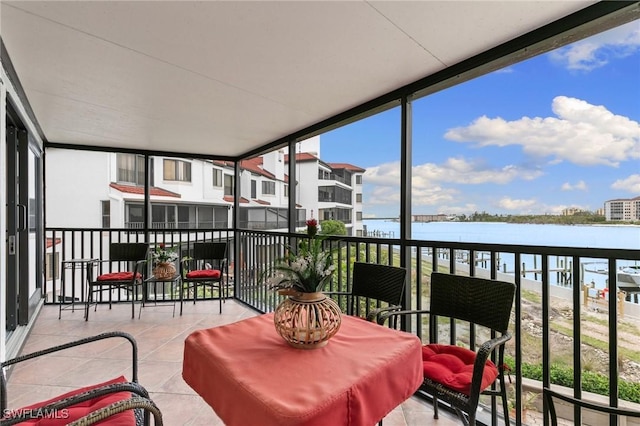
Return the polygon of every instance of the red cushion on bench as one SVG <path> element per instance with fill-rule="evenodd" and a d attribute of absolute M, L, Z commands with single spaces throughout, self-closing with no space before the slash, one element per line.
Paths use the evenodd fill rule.
<path fill-rule="evenodd" d="M 424 376 L 435 382 L 440 383 L 451 389 L 453 389 L 466 395 L 470 395 L 470 389 L 476 353 L 468 349 L 451 345 L 430 344 L 422 347 L 423 367 Z M 483 374 L 481 385 L 481 390 L 486 389 L 498 377 L 498 371 L 495 365 L 491 360 L 487 360 Z"/>
<path fill-rule="evenodd" d="M 100 275 L 97 279 L 99 281 L 128 281 L 132 280 L 133 276 L 133 272 L 115 272 L 113 273 L 109 273 Z M 136 274 L 136 279 L 140 280 L 143 276 L 139 273 Z"/>
<path fill-rule="evenodd" d="M 188 272 L 186 276 L 188 278 L 211 278 L 216 279 L 220 278 L 221 274 L 221 271 L 216 269 L 208 269 L 206 270 L 196 270 Z"/>
<path fill-rule="evenodd" d="M 131 393 L 123 391 L 109 394 L 91 399 L 64 409 L 51 413 L 50 418 L 44 418 L 31 420 L 19 423 L 19 425 L 56 426 L 63 426 L 71 422 L 79 419 L 87 415 L 92 412 L 118 401 L 130 398 Z M 45 401 L 44 401 L 22 408 L 16 411 L 23 411 L 38 408 L 83 392 L 114 383 L 123 383 L 127 382 L 124 375 L 106 382 L 78 389 Z M 130 426 L 135 425 L 135 418 L 133 410 L 128 410 L 124 412 L 115 414 L 102 422 L 111 426 Z"/>

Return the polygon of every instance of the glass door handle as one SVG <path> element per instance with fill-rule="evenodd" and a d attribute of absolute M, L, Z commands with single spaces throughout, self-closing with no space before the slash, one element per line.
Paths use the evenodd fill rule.
<path fill-rule="evenodd" d="M 18 204 L 16 205 L 19 211 L 20 211 L 18 216 L 19 220 L 19 223 L 17 229 L 18 232 L 27 230 L 27 209 L 25 205 L 23 204 Z"/>

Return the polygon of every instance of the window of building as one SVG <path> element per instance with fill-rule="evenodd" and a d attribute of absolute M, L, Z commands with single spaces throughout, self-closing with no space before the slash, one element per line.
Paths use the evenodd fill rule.
<path fill-rule="evenodd" d="M 263 181 L 262 184 L 262 194 L 265 195 L 275 195 L 275 182 L 267 181 Z"/>
<path fill-rule="evenodd" d="M 250 197 L 253 199 L 257 198 L 257 181 L 255 180 L 251 180 L 251 193 Z"/>
<path fill-rule="evenodd" d="M 362 175 L 356 175 L 356 184 L 362 184 Z"/>
<path fill-rule="evenodd" d="M 101 202 L 102 224 L 102 228 L 110 228 L 110 200 L 103 200 Z"/>
<path fill-rule="evenodd" d="M 362 193 L 357 193 L 356 196 L 356 202 L 361 203 L 362 203 Z"/>
<path fill-rule="evenodd" d="M 191 182 L 191 163 L 185 161 L 169 159 L 164 159 L 163 166 L 163 179 L 170 181 L 176 181 Z"/>
<path fill-rule="evenodd" d="M 359 211 L 357 212 L 356 213 L 356 220 L 358 221 L 362 221 L 362 213 L 363 212 Z"/>
<path fill-rule="evenodd" d="M 227 196 L 233 196 L 234 194 L 234 176 L 226 174 L 224 174 L 224 195 Z"/>
<path fill-rule="evenodd" d="M 142 186 L 145 182 L 145 163 L 143 155 L 129 154 L 124 154 L 118 153 L 116 158 L 117 168 L 117 181 L 131 183 Z M 153 159 L 150 159 L 151 180 L 150 185 L 153 186 Z"/>
<path fill-rule="evenodd" d="M 289 195 L 289 187 L 288 185 L 284 185 L 284 197 L 288 197 Z"/>
<path fill-rule="evenodd" d="M 46 262 L 45 273 L 47 281 L 57 279 L 59 278 L 59 255 L 58 251 L 53 253 L 46 253 Z"/>
<path fill-rule="evenodd" d="M 222 187 L 223 185 L 222 174 L 222 170 L 217 169 L 213 169 L 213 186 L 216 187 Z"/>

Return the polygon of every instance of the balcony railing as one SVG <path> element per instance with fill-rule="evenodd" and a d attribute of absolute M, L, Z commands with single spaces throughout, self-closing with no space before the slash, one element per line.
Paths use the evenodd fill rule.
<path fill-rule="evenodd" d="M 328 290 L 347 291 L 352 278 L 353 261 L 406 266 L 410 272 L 405 299 L 406 308 L 428 308 L 430 275 L 432 271 L 484 277 L 514 282 L 517 286 L 512 328 L 514 336 L 507 350 L 514 386 L 513 398 L 517 408 L 529 400 L 530 392 L 537 393 L 558 379 L 551 373 L 564 361 L 572 394 L 579 397 L 594 374 L 588 370 L 601 370 L 609 405 L 618 405 L 617 394 L 628 395 L 629 376 L 640 363 L 640 353 L 636 342 L 640 329 L 640 305 L 626 294 L 608 296 L 613 293 L 590 288 L 585 278 L 585 267 L 594 263 L 605 265 L 597 272 L 606 274 L 609 283 L 616 283 L 619 266 L 640 262 L 640 251 L 632 250 L 507 245 L 351 237 L 325 240 L 326 248 L 335 251 L 336 272 Z M 105 258 L 110 241 L 147 241 L 180 247 L 182 254 L 194 241 L 221 240 L 230 242 L 229 261 L 231 265 L 228 278 L 233 284 L 234 298 L 262 312 L 273 311 L 281 299 L 264 285 L 264 274 L 290 247 L 296 247 L 301 235 L 277 232 L 237 231 L 226 229 L 194 230 L 151 230 L 147 239 L 142 231 L 127 229 L 47 229 L 47 240 L 52 242 L 46 252 L 57 252 L 57 262 L 78 258 Z M 436 341 L 473 347 L 480 339 L 473 326 L 440 321 L 436 323 L 436 335 L 429 335 L 429 319 L 427 315 L 419 321 L 402 325 L 405 329 L 418 335 L 425 342 Z M 85 299 L 83 276 L 76 272 L 65 278 L 68 291 L 70 287 L 78 301 Z M 62 281 L 60 276 L 46 283 L 47 303 L 57 303 Z M 502 419 L 495 415 L 479 419 L 486 424 L 501 424 Z M 511 420 L 524 425 L 522 409 L 517 409 Z M 487 400 L 483 403 L 494 408 L 484 413 L 497 413 L 495 401 Z M 523 373 L 537 372 L 533 380 L 523 380 Z M 193 295 L 199 298 L 216 298 L 215 294 Z M 366 303 L 358 304 L 364 316 L 368 308 Z M 540 396 L 537 400 L 538 411 L 543 410 Z M 161 298 L 178 297 L 171 294 L 162 294 Z M 345 306 L 346 300 L 338 299 L 339 304 Z"/>

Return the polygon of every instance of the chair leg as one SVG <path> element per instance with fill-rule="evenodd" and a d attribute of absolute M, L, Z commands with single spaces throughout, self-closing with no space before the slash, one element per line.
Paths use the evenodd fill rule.
<path fill-rule="evenodd" d="M 502 377 L 500 384 L 500 389 L 502 404 L 503 404 L 504 418 L 505 425 L 510 425 L 509 414 L 508 402 L 507 399 L 506 388 L 504 385 L 504 377 Z"/>
<path fill-rule="evenodd" d="M 91 286 L 89 286 L 87 294 L 87 300 L 85 306 L 85 321 L 89 321 L 88 320 L 90 305 L 92 301 L 92 296 L 93 294 Z"/>
<path fill-rule="evenodd" d="M 438 413 L 438 401 L 437 396 L 434 395 L 433 398 L 434 415 L 434 419 L 438 419 L 439 418 Z"/>

